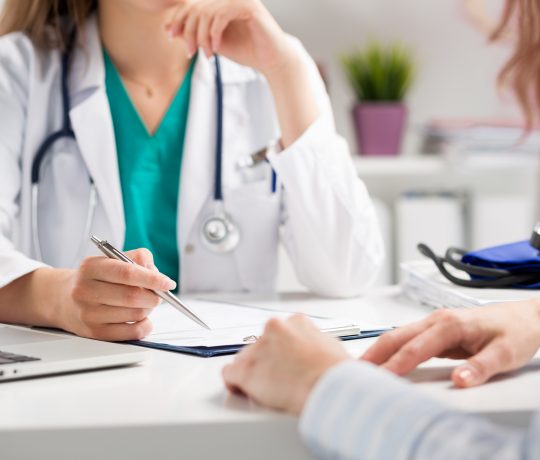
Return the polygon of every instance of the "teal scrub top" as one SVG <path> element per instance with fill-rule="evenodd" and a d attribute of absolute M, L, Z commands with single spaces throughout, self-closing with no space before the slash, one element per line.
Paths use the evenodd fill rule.
<path fill-rule="evenodd" d="M 192 75 L 195 59 L 191 63 L 184 79 L 176 94 L 154 134 L 149 133 L 132 102 L 119 74 L 106 51 L 104 51 L 106 93 L 108 97 L 113 122 L 124 209 L 126 230 L 124 250 L 146 247 L 154 254 L 154 262 L 159 270 L 177 282 L 179 281 L 179 253 L 177 239 L 177 216 L 180 176 L 184 142 L 189 106 Z"/>

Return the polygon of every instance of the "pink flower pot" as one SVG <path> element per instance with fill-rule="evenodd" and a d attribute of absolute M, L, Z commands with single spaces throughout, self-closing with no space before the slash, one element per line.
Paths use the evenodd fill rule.
<path fill-rule="evenodd" d="M 354 106 L 353 111 L 353 116 L 359 150 L 362 155 L 396 155 L 400 152 L 402 138 L 407 114 L 407 109 L 405 105 L 398 103 L 362 103 Z"/>

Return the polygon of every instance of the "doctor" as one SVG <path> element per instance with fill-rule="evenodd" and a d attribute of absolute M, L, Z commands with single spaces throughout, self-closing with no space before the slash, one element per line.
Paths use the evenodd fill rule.
<path fill-rule="evenodd" d="M 363 184 L 357 178 L 345 141 L 335 133 L 329 100 L 315 65 L 297 40 L 285 35 L 259 0 L 195 0 L 191 1 L 141 0 L 7 0 L 0 28 L 0 162 L 0 321 L 59 327 L 86 337 L 117 340 L 140 339 L 152 328 L 147 316 L 160 299 L 146 289 L 173 289 L 177 284 L 181 291 L 271 291 L 274 287 L 279 239 L 284 243 L 300 280 L 315 293 L 332 296 L 357 296 L 373 278 L 382 259 L 382 247 L 373 207 Z M 97 256 L 88 238 L 92 232 L 129 251 L 139 267 Z M 61 129 L 60 139 L 44 147 L 43 142 Z"/>

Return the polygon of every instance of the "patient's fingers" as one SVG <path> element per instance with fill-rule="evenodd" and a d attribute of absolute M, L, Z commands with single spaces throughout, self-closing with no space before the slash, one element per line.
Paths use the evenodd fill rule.
<path fill-rule="evenodd" d="M 486 345 L 480 352 L 473 356 L 465 363 L 457 367 L 452 374 L 452 379 L 457 387 L 468 387 L 483 384 L 493 376 L 500 373 L 515 369 L 523 365 L 526 361 L 516 359 L 516 354 L 513 350 L 512 344 L 505 338 L 497 338 Z"/>
<path fill-rule="evenodd" d="M 377 365 L 380 365 L 384 363 L 389 359 L 404 345 L 414 337 L 430 326 L 426 319 L 385 333 L 361 356 L 361 360 L 365 360 Z"/>
<path fill-rule="evenodd" d="M 453 349 L 461 342 L 462 338 L 461 328 L 450 324 L 436 323 L 436 324 L 412 338 L 405 344 L 383 364 L 383 367 L 390 371 L 399 375 L 404 375 L 414 369 L 420 364 L 433 357 L 438 356 L 447 350 Z"/>

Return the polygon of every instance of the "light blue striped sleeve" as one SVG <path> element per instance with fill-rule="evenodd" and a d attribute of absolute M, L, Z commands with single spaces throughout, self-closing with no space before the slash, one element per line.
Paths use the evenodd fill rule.
<path fill-rule="evenodd" d="M 492 460 L 513 459 L 540 459 L 540 416 L 536 418 L 528 431 L 519 432 L 500 427 L 478 417 L 455 411 L 429 398 L 401 379 L 367 363 L 355 361 L 350 361 L 334 367 L 322 376 L 309 397 L 300 419 L 300 432 L 308 446 L 316 456 L 322 459 L 350 460 L 357 459 L 416 459 L 421 460 L 488 459 Z"/>

